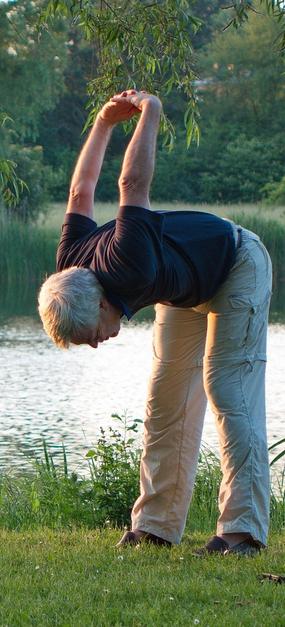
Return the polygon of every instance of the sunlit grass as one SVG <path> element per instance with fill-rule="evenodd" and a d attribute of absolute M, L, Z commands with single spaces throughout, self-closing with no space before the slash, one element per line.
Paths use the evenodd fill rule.
<path fill-rule="evenodd" d="M 244 213 L 248 216 L 254 216 L 277 220 L 285 224 L 285 207 L 270 207 L 260 204 L 239 204 L 227 205 L 199 204 L 199 205 L 188 203 L 162 203 L 152 202 L 152 208 L 156 210 L 164 210 L 168 211 L 179 210 L 190 210 L 203 211 L 216 214 L 222 217 L 226 217 L 230 218 L 237 213 Z M 48 228 L 60 229 L 63 221 L 66 208 L 65 203 L 52 203 L 44 214 L 40 216 L 39 223 L 44 225 Z M 101 225 L 115 218 L 118 208 L 118 203 L 109 203 L 95 202 L 94 207 L 94 219 Z"/>
<path fill-rule="evenodd" d="M 29 625 L 81 627 L 154 627 L 195 625 L 225 627 L 283 625 L 284 605 L 284 586 L 262 581 L 262 573 L 270 572 L 276 574 L 284 573 L 284 537 L 275 534 L 271 537 L 268 551 L 250 559 L 211 557 L 201 560 L 192 556 L 194 549 L 204 543 L 207 538 L 205 534 L 186 534 L 181 546 L 170 549 L 148 546 L 120 551 L 114 547 L 121 534 L 120 530 L 67 530 L 59 532 L 44 529 L 37 531 L 21 533 L 0 531 L 1 550 L 0 555 L 1 589 L 0 625 Z"/>

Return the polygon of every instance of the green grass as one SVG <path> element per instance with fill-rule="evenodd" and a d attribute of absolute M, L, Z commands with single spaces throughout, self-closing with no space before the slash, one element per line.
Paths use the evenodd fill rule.
<path fill-rule="evenodd" d="M 144 545 L 117 550 L 114 546 L 123 534 L 117 523 L 121 521 L 129 522 L 129 510 L 138 490 L 138 457 L 133 450 L 133 433 L 137 431 L 137 424 L 117 416 L 121 431 L 103 432 L 90 455 L 90 478 L 80 479 L 68 470 L 68 459 L 63 449 L 62 467 L 56 467 L 45 445 L 43 460 L 35 462 L 34 472 L 27 476 L 5 476 L 0 483 L 0 544 L 0 624 L 16 627 L 25 625 L 75 627 L 127 626 L 140 627 L 173 625 L 238 626 L 283 625 L 284 594 L 282 586 L 260 579 L 262 573 L 284 574 L 284 530 L 285 516 L 284 483 L 278 498 L 272 495 L 271 530 L 268 549 L 253 558 L 245 558 L 213 556 L 202 559 L 193 557 L 193 550 L 202 545 L 213 532 L 217 516 L 217 495 L 220 479 L 219 463 L 215 455 L 204 448 L 201 452 L 193 499 L 182 543 L 170 549 Z"/>
<path fill-rule="evenodd" d="M 211 626 L 284 626 L 284 586 L 259 580 L 262 573 L 284 574 L 284 535 L 272 535 L 268 550 L 253 558 L 245 558 L 212 556 L 201 560 L 192 556 L 192 550 L 206 541 L 206 536 L 199 534 L 186 534 L 181 545 L 172 549 L 142 546 L 138 549 L 128 548 L 120 551 L 114 547 L 121 535 L 120 531 L 106 529 L 102 531 L 74 530 L 58 532 L 43 529 L 36 532 L 16 533 L 1 531 L 0 571 L 1 575 L 0 602 L 0 624 L 16 627 L 28 626 L 101 627 L 113 626 L 134 627 L 186 626 L 190 625 Z"/>

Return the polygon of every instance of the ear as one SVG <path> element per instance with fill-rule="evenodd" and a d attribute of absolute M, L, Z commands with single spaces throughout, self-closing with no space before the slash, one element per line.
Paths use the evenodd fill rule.
<path fill-rule="evenodd" d="M 110 305 L 109 304 L 108 300 L 104 297 L 103 296 L 100 300 L 100 304 L 99 307 L 105 311 L 107 311 L 108 310 Z"/>

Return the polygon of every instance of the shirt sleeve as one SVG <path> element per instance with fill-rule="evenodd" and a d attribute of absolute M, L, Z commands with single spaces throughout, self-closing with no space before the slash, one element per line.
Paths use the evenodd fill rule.
<path fill-rule="evenodd" d="M 162 258 L 162 237 L 164 217 L 161 215 L 141 207 L 123 206 L 119 208 L 116 219 L 115 230 L 108 242 L 101 240 L 97 245 L 91 267 L 107 291 L 111 291 L 123 298 L 127 295 L 139 293 L 154 283 L 157 275 Z"/>
<path fill-rule="evenodd" d="M 139 280 L 146 284 L 154 281 L 157 273 L 158 267 L 162 254 L 162 240 L 163 224 L 164 220 L 163 216 L 145 208 L 130 206 L 121 206 L 117 214 L 114 242 L 113 240 L 114 250 L 119 256 L 122 264 L 132 270 L 133 278 L 134 281 Z"/>
<path fill-rule="evenodd" d="M 57 251 L 57 271 L 62 270 L 65 266 L 65 262 L 67 257 L 82 240 L 91 233 L 97 230 L 97 223 L 88 217 L 74 213 L 67 213 L 62 227 L 61 236 Z"/>

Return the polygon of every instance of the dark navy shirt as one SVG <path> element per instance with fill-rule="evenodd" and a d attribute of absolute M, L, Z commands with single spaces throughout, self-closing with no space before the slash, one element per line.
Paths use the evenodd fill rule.
<path fill-rule="evenodd" d="M 124 206 L 119 209 L 117 218 L 100 227 L 91 219 L 75 213 L 66 214 L 57 254 L 57 271 L 73 266 L 89 267 L 94 273 L 112 302 L 118 305 L 129 318 L 138 310 L 148 305 L 160 302 L 181 307 L 192 307 L 208 300 L 213 296 L 227 276 L 235 260 L 235 240 L 232 226 L 230 222 L 208 213 L 193 211 L 181 211 L 157 212 L 138 207 Z"/>

